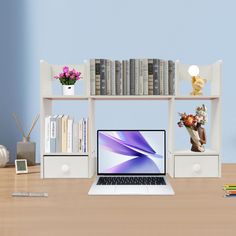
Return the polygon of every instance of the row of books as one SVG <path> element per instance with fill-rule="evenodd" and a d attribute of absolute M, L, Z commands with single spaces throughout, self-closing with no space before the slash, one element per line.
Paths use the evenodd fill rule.
<path fill-rule="evenodd" d="M 67 115 L 56 115 L 52 116 L 47 116 L 45 119 L 45 153 L 56 153 L 60 152 L 67 153 L 72 153 L 74 152 L 83 154 L 88 152 L 88 118 L 83 118 L 77 122 L 72 119 Z"/>
<path fill-rule="evenodd" d="M 223 189 L 225 193 L 224 197 L 228 197 L 226 198 L 231 197 L 236 197 L 236 184 L 225 184 L 223 187 Z"/>
<path fill-rule="evenodd" d="M 133 59 L 118 61 L 120 60 L 98 59 L 90 59 L 90 91 L 91 95 L 175 95 L 175 63 L 171 60 L 153 59 Z"/>

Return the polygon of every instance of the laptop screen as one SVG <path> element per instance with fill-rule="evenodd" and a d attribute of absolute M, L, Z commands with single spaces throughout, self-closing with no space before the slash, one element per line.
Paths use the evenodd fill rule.
<path fill-rule="evenodd" d="M 97 173 L 101 175 L 161 175 L 165 174 L 166 170 L 166 135 L 165 130 L 97 130 L 97 149 L 98 147 Z"/>

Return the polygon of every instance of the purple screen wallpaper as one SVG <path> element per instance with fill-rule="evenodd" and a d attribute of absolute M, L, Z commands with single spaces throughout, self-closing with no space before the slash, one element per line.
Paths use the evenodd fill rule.
<path fill-rule="evenodd" d="M 98 137 L 99 139 L 99 173 L 122 174 L 134 174 L 145 173 L 156 174 L 165 172 L 164 167 L 164 152 L 165 148 L 164 135 L 164 131 L 99 131 Z"/>

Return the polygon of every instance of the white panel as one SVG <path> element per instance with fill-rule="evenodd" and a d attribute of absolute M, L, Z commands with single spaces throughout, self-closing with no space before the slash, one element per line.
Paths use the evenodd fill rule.
<path fill-rule="evenodd" d="M 219 177 L 219 156 L 175 156 L 175 177 Z"/>
<path fill-rule="evenodd" d="M 44 156 L 44 177 L 47 178 L 88 178 L 88 157 L 86 156 Z"/>

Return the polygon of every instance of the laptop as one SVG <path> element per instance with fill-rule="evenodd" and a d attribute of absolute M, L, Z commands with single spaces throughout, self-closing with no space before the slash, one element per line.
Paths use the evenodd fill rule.
<path fill-rule="evenodd" d="M 92 185 L 88 193 L 90 195 L 174 195 L 174 192 L 166 177 L 166 130 L 97 130 L 97 177 L 95 181 Z"/>

